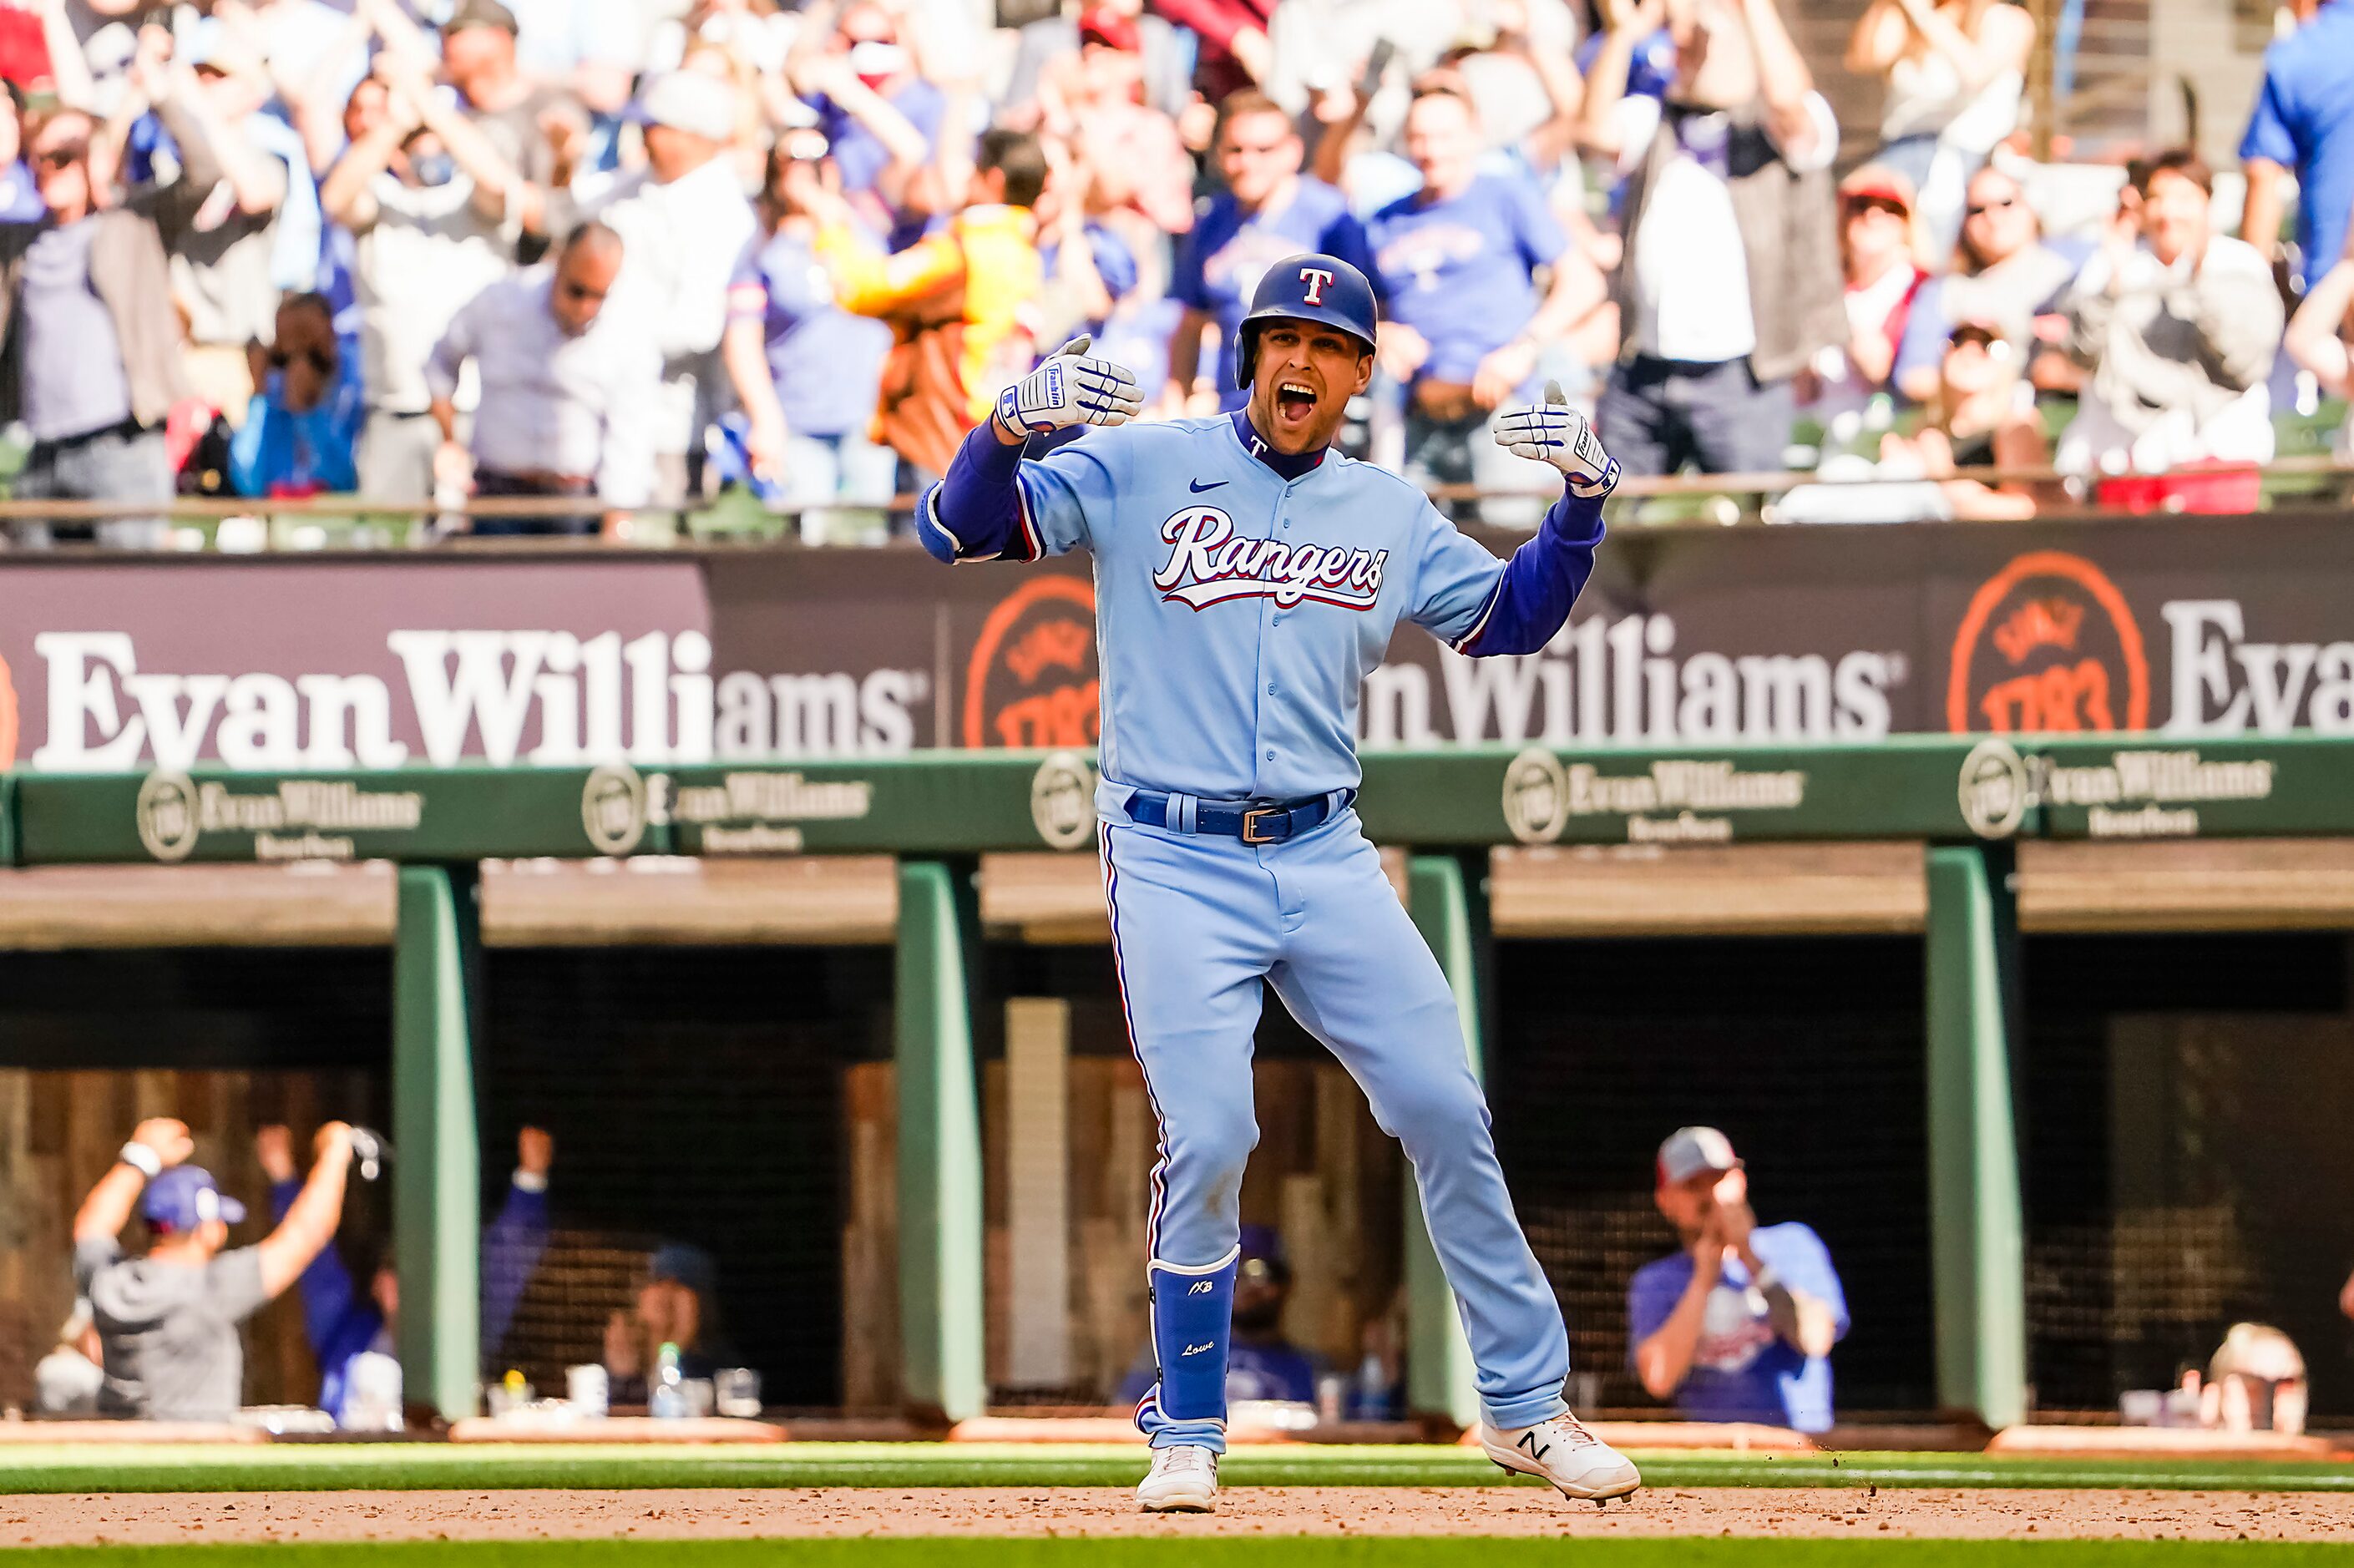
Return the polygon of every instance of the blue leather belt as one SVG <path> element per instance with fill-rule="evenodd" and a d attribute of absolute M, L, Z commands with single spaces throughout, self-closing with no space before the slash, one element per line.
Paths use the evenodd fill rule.
<path fill-rule="evenodd" d="M 1132 821 L 1180 832 L 1233 836 L 1248 844 L 1274 843 L 1310 831 L 1347 810 L 1358 792 L 1349 788 L 1296 800 L 1275 802 L 1207 800 L 1187 795 L 1136 790 L 1129 797 L 1125 810 Z"/>

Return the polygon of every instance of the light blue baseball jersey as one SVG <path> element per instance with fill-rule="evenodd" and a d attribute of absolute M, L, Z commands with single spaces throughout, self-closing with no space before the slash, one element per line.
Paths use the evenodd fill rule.
<path fill-rule="evenodd" d="M 1450 524 L 1416 488 L 1388 471 L 1333 453 L 1288 482 L 1247 449 L 1235 417 L 1099 429 L 1018 470 L 1023 526 L 1032 557 L 1086 547 L 1095 555 L 1102 696 L 1101 769 L 1107 782 L 1222 799 L 1291 800 L 1358 785 L 1355 733 L 1362 680 L 1380 662 L 1400 620 L 1412 620 L 1453 644 L 1471 643 L 1494 599 L 1505 564 Z"/>

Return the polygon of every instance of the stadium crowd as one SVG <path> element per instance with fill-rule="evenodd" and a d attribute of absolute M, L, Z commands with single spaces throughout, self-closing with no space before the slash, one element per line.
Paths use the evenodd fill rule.
<path fill-rule="evenodd" d="M 1484 433 L 1494 413 L 1553 377 L 1588 405 L 1628 473 L 1779 471 L 1798 460 L 1882 484 L 1793 495 L 1789 516 L 2026 515 L 2058 489 L 1969 478 L 1974 467 L 2142 474 L 2269 460 L 2285 387 L 2343 395 L 2354 263 L 2338 261 L 2354 198 L 2354 4 L 2307 0 L 2270 55 L 2248 129 L 2243 237 L 2215 221 L 2215 175 L 2190 151 L 2157 149 L 2114 171 L 2106 217 L 2046 233 L 2024 107 L 2036 28 L 2009 0 L 1870 0 L 1840 64 L 1884 86 L 1876 147 L 1842 131 L 1776 0 L 0 0 L 0 416 L 22 457 L 13 496 L 159 505 L 177 490 L 275 499 L 332 493 L 457 511 L 468 497 L 561 497 L 545 514 L 475 518 L 475 533 L 670 530 L 669 514 L 735 483 L 801 517 L 810 540 L 880 538 L 889 499 L 936 473 L 1000 388 L 1074 333 L 1139 372 L 1160 418 L 1234 406 L 1231 333 L 1257 274 L 1278 256 L 1313 248 L 1361 260 L 1383 296 L 1382 375 L 1351 440 L 1427 483 L 1538 488 Z M 12 523 L 11 542 L 166 543 L 160 516 L 89 524 Z M 1489 522 L 1533 521 L 1530 502 L 1482 502 Z"/>

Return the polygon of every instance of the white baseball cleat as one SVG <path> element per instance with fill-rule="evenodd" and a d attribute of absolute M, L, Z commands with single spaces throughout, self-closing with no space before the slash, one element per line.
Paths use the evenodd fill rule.
<path fill-rule="evenodd" d="M 1597 1501 L 1631 1495 L 1641 1484 L 1637 1467 L 1583 1426 L 1574 1415 L 1565 1412 L 1534 1426 L 1500 1430 L 1483 1419 L 1479 1429 L 1481 1447 L 1493 1463 L 1509 1471 L 1536 1476 L 1553 1484 L 1567 1498 Z"/>
<path fill-rule="evenodd" d="M 1217 1455 L 1206 1446 L 1182 1444 L 1154 1450 L 1151 1467 L 1137 1489 L 1137 1499 L 1146 1511 L 1214 1512 L 1217 1492 Z"/>

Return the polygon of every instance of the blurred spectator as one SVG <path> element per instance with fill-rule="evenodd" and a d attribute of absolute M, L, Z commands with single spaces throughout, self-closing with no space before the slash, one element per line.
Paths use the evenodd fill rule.
<path fill-rule="evenodd" d="M 1405 147 L 1422 176 L 1423 189 L 1380 210 L 1366 225 L 1377 286 L 1386 298 L 1380 334 L 1381 365 L 1407 388 L 1405 471 L 1418 483 L 1478 483 L 1498 489 L 1532 488 L 1525 464 L 1483 436 L 1488 420 L 1506 400 L 1527 401 L 1540 354 L 1602 296 L 1599 276 L 1573 254 L 1566 236 L 1532 182 L 1479 172 L 1479 126 L 1469 100 L 1450 90 L 1436 89 L 1420 92 L 1407 113 Z M 1490 521 L 1504 520 L 1491 505 Z M 1537 274 L 1549 274 L 1541 292 Z"/>
<path fill-rule="evenodd" d="M 603 531 L 619 535 L 628 511 L 647 503 L 653 482 L 656 412 L 661 403 L 662 355 L 650 326 L 626 311 L 608 307 L 626 258 L 623 240 L 610 227 L 591 220 L 572 232 L 553 260 L 491 285 L 458 313 L 427 363 L 426 377 L 441 438 L 436 479 L 483 497 L 541 496 L 597 497 L 604 503 Z M 597 532 L 597 516 L 551 515 L 474 519 L 476 535 Z M 459 442 L 455 398 L 461 369 L 472 360 L 482 388 L 470 447 Z"/>
<path fill-rule="evenodd" d="M 1071 156 L 1053 139 L 1041 139 L 1049 164 L 1048 178 L 1036 212 L 1042 278 L 1041 295 L 1028 314 L 1032 338 L 1058 343 L 1082 332 L 1099 334 L 1119 302 L 1138 290 L 1141 273 L 1135 252 L 1110 223 L 1116 221 L 1140 235 L 1157 260 L 1166 241 L 1131 211 L 1092 217 L 1095 164 Z"/>
<path fill-rule="evenodd" d="M 2313 374 L 2324 396 L 2354 399 L 2354 355 L 2349 355 L 2349 342 L 2354 342 L 2354 246 L 2317 281 L 2287 326 L 2284 348 L 2299 368 Z M 2354 416 L 2341 431 L 2338 443 L 2341 455 L 2354 455 Z M 2343 1300 L 2349 1316 L 2354 1316 L 2354 1278 L 2350 1278 Z"/>
<path fill-rule="evenodd" d="M 1631 1362 L 1652 1398 L 1675 1400 L 1681 1414 L 1694 1420 L 1763 1423 L 1813 1433 L 1832 1425 L 1831 1350 L 1850 1327 L 1842 1287 L 1821 1240 L 1808 1225 L 1794 1222 L 1759 1228 L 1748 1202 L 1745 1172 L 1723 1132 L 1696 1126 L 1673 1132 L 1658 1152 L 1655 1202 L 1682 1239 L 1683 1251 L 1638 1268 L 1628 1284 L 1628 1335 Z"/>
<path fill-rule="evenodd" d="M 782 480 L 779 503 L 804 508 L 801 527 L 805 542 L 822 543 L 835 515 L 826 508 L 836 501 L 874 511 L 874 531 L 895 489 L 896 455 L 868 439 L 883 365 L 894 337 L 886 324 L 843 311 L 835 302 L 832 281 L 816 255 L 815 241 L 825 182 L 833 175 L 819 132 L 808 132 L 806 141 L 781 138 L 770 158 L 761 210 L 768 237 L 747 249 L 730 288 L 725 356 L 751 427 L 748 445 L 757 470 Z"/>
<path fill-rule="evenodd" d="M 647 1281 L 639 1288 L 633 1308 L 611 1314 L 605 1331 L 604 1361 L 609 1376 L 609 1397 L 615 1405 L 642 1405 L 648 1401 L 648 1375 L 657 1365 L 661 1348 L 667 1343 L 677 1347 L 682 1379 L 710 1378 L 718 1368 L 734 1364 L 733 1353 L 718 1323 L 716 1263 L 709 1253 L 693 1245 L 672 1243 L 658 1248 L 650 1260 Z"/>
<path fill-rule="evenodd" d="M 632 82 L 646 54 L 645 6 L 630 0 L 514 0 L 509 8 L 516 21 L 516 64 L 525 79 L 563 88 L 598 117 L 617 118 L 629 101 Z"/>
<path fill-rule="evenodd" d="M 2302 26 L 2269 46 L 2252 115 L 2239 150 L 2247 182 L 2240 236 L 2269 258 L 2277 252 L 2280 238 L 2283 175 L 2293 175 L 2298 187 L 2295 233 L 2304 277 L 2310 281 L 2343 251 L 2354 199 L 2354 6 L 2344 0 L 2290 0 Z"/>
<path fill-rule="evenodd" d="M 526 76 L 518 62 L 518 23 L 514 13 L 498 0 L 459 0 L 441 28 L 440 61 L 443 75 L 462 97 L 470 119 L 494 148 L 501 161 L 535 190 L 546 191 L 568 186 L 589 155 L 588 110 L 567 87 Z M 405 23 L 393 0 L 359 0 L 370 12 L 387 48 L 401 48 L 420 63 L 425 44 Z M 534 259 L 544 245 L 534 241 L 522 247 L 525 259 Z M 509 209 L 514 223 L 525 223 L 524 210 Z"/>
<path fill-rule="evenodd" d="M 1644 0 L 1615 9 L 1612 27 L 1590 73 L 1585 112 L 1587 146 L 1617 161 L 1628 180 L 1622 215 L 1627 253 L 1615 280 L 1623 333 L 1620 358 L 1596 411 L 1602 436 L 1625 471 L 1634 474 L 1672 473 L 1691 462 L 1706 471 L 1779 471 L 1792 418 L 1791 378 L 1823 349 L 1846 343 L 1829 166 L 1838 148 L 1838 127 L 1771 0 Z M 1646 145 L 1624 142 L 1620 114 L 1635 50 L 1665 23 L 1674 37 L 1678 69 L 1657 129 Z"/>
<path fill-rule="evenodd" d="M 2354 1274 L 2349 1274 L 2348 1280 L 2341 1289 L 2338 1303 L 2342 1315 L 2354 1319 Z"/>
<path fill-rule="evenodd" d="M 1043 131 L 1068 143 L 1092 173 L 1092 192 L 1097 213 L 1132 212 L 1161 234 L 1182 235 L 1193 224 L 1193 165 L 1172 119 L 1145 101 L 1140 32 L 1134 18 L 1099 3 L 1082 11 L 1078 19 L 1079 50 L 1042 75 L 1038 90 Z"/>
<path fill-rule="evenodd" d="M 363 1354 L 398 1355 L 398 1281 L 388 1256 L 355 1269 L 330 1245 L 299 1277 L 305 1337 L 320 1370 L 318 1405 L 345 1425 L 352 1425 L 353 1362 Z M 481 1345 L 485 1368 L 497 1364 L 516 1303 L 545 1248 L 548 1231 L 546 1190 L 553 1155 L 552 1139 L 538 1128 L 525 1128 L 518 1137 L 518 1160 L 503 1208 L 482 1233 L 482 1305 Z M 265 1126 L 255 1134 L 256 1158 L 269 1181 L 272 1216 L 281 1223 L 300 1195 L 291 1135 L 284 1126 Z M 365 1296 L 355 1287 L 360 1278 L 367 1280 Z"/>
<path fill-rule="evenodd" d="M 48 219 L 45 224 L 0 226 L 0 273 L 9 281 L 0 315 L 0 340 L 12 337 L 10 376 L 0 379 L 0 423 L 22 419 L 33 441 L 12 493 L 18 498 L 165 503 L 174 493 L 163 428 L 172 407 L 185 394 L 180 322 L 173 304 L 169 258 L 219 176 L 207 142 L 175 96 L 159 107 L 165 124 L 180 133 L 183 173 L 173 185 L 142 184 L 110 201 L 92 167 L 94 123 L 83 111 L 62 108 L 32 117 L 26 136 Z M 119 547 L 154 547 L 165 536 L 161 518 L 132 518 L 84 525 L 18 524 L 16 537 L 27 545 L 78 535 Z"/>
<path fill-rule="evenodd" d="M 1857 168 L 1840 183 L 1840 249 L 1849 335 L 1844 348 L 1829 351 L 1819 359 L 1810 411 L 1827 423 L 1864 408 L 1872 397 L 1890 392 L 1893 368 L 1912 309 L 1927 278 L 1917 260 L 1923 249 L 1912 181 L 1899 171 L 1877 164 Z"/>
<path fill-rule="evenodd" d="M 1999 323 L 1967 319 L 1954 328 L 1941 362 L 1937 388 L 1925 402 L 1924 423 L 1911 438 L 1891 433 L 1882 442 L 1883 472 L 1907 461 L 1920 476 L 1939 482 L 1948 515 L 1967 519 L 2022 519 L 2034 515 L 2034 494 L 2019 483 L 1992 484 L 1967 477 L 1967 469 L 2038 469 L 2049 464 L 2050 450 L 2025 378 L 2026 345 L 2006 336 Z"/>
<path fill-rule="evenodd" d="M 37 180 L 24 153 L 24 100 L 12 83 L 0 97 L 0 224 L 37 223 L 46 214 Z"/>
<path fill-rule="evenodd" d="M 1199 45 L 1193 82 L 1198 91 L 1213 104 L 1250 85 L 1267 86 L 1274 63 L 1267 30 L 1279 0 L 1146 0 L 1150 11 L 1194 34 Z"/>
<path fill-rule="evenodd" d="M 2211 1361 L 2201 1397 L 2201 1424 L 2208 1428 L 2234 1432 L 2260 1431 L 2292 1436 L 2303 1435 L 2309 1396 L 2305 1358 L 2285 1332 L 2269 1325 L 2243 1321 L 2232 1326 Z"/>
<path fill-rule="evenodd" d="M 1248 394 L 1235 385 L 1234 338 L 1261 275 L 1274 262 L 1307 250 L 1337 256 L 1372 275 L 1375 269 L 1363 231 L 1338 188 L 1299 174 L 1305 149 L 1294 123 L 1272 100 L 1247 89 L 1225 102 L 1213 155 L 1225 187 L 1209 200 L 1190 232 L 1178 241 L 1170 293 L 1184 308 L 1170 346 L 1171 375 L 1163 408 L 1170 415 L 1241 408 Z M 1199 371 L 1204 330 L 1216 333 L 1213 376 L 1205 386 Z"/>
<path fill-rule="evenodd" d="M 983 136 L 963 210 L 940 229 L 904 251 L 885 258 L 861 231 L 848 206 L 811 191 L 828 210 L 815 242 L 844 310 L 890 322 L 896 341 L 883 373 L 875 433 L 922 475 L 941 475 L 965 433 L 991 414 L 997 392 L 1026 371 L 1034 349 L 1021 315 L 1038 293 L 1042 276 L 1033 209 L 1044 192 L 1047 164 L 1037 136 L 996 127 Z"/>
<path fill-rule="evenodd" d="M 1317 1398 L 1318 1360 L 1286 1338 L 1281 1319 L 1292 1288 L 1292 1271 L 1284 1255 L 1279 1234 L 1272 1226 L 1251 1224 L 1241 1226 L 1226 1383 L 1228 1401 L 1280 1401 L 1313 1404 Z M 1115 1397 L 1124 1404 L 1140 1400 L 1160 1376 L 1149 1344 L 1123 1381 Z"/>
<path fill-rule="evenodd" d="M 2089 376 L 2078 415 L 2061 438 L 2056 466 L 2072 472 L 2158 472 L 2188 462 L 2265 462 L 2274 452 L 2267 380 L 2283 330 L 2283 309 L 2267 264 L 2250 245 L 2212 232 L 2210 220 L 2211 175 L 2194 153 L 2174 150 L 2136 165 L 2101 245 L 2067 295 L 2068 352 Z"/>
<path fill-rule="evenodd" d="M 2018 124 L 2028 62 L 2036 38 L 2036 23 L 2024 8 L 2003 0 L 1872 0 L 1854 25 L 1845 57 L 1850 72 L 1886 78 L 1880 146 L 1872 160 L 1903 173 L 1918 191 L 1917 211 L 1932 242 L 1940 252 L 1952 246 L 1960 228 L 1965 184 Z"/>
<path fill-rule="evenodd" d="M 366 79 L 352 92 L 343 118 L 349 145 L 322 185 L 322 202 L 329 216 L 355 235 L 350 282 L 356 306 L 366 416 L 356 456 L 360 493 L 384 501 L 421 503 L 431 496 L 438 440 L 424 366 L 433 348 L 462 306 L 512 270 L 513 244 L 500 232 L 504 212 L 520 177 L 489 142 L 442 100 L 421 73 L 400 74 L 388 50 L 378 65 L 393 80 Z"/>
<path fill-rule="evenodd" d="M 196 396 L 240 424 L 255 390 L 250 349 L 270 336 L 280 292 L 310 290 L 315 283 L 323 229 L 306 149 L 288 122 L 262 111 L 275 91 L 262 58 L 218 16 L 204 17 L 187 37 L 186 58 L 196 90 L 184 93 L 186 109 L 220 164 L 222 182 L 200 194 L 204 203 L 172 249 L 173 293 L 187 323 L 186 362 Z"/>
<path fill-rule="evenodd" d="M 1946 344 L 1956 321 L 1972 320 L 1995 323 L 2004 339 L 2030 356 L 2038 342 L 2037 319 L 2053 312 L 2082 261 L 2043 241 L 2040 221 L 2020 181 L 2002 169 L 1990 165 L 1977 172 L 1968 184 L 1961 233 L 1949 274 L 1930 279 L 1914 298 L 1896 358 L 1894 383 L 1901 395 L 1914 403 L 1926 401 L 1935 390 Z"/>
<path fill-rule="evenodd" d="M 56 1345 L 34 1367 L 35 1409 L 48 1417 L 88 1418 L 99 1414 L 99 1397 L 104 1384 L 103 1351 L 88 1299 L 78 1297 L 67 1320 L 59 1329 Z"/>
<path fill-rule="evenodd" d="M 20 104 L 29 96 L 42 93 L 76 107 L 90 109 L 92 100 L 90 72 L 65 0 L 9 0 L 0 7 L 0 79 Z"/>
<path fill-rule="evenodd" d="M 352 1149 L 349 1127 L 332 1121 L 316 1133 L 312 1173 L 278 1226 L 255 1245 L 227 1251 L 230 1226 L 244 1221 L 244 1206 L 221 1193 L 209 1173 L 186 1163 L 195 1148 L 184 1123 L 158 1118 L 140 1124 L 116 1163 L 89 1193 L 74 1221 L 74 1276 L 77 1290 L 90 1301 L 101 1342 L 106 1380 L 99 1399 L 103 1415 L 154 1420 L 226 1421 L 240 1406 L 243 1362 L 238 1324 L 290 1287 L 332 1241 L 338 1224 Z M 145 1255 L 126 1260 L 117 1238 L 136 1203 L 153 1237 Z"/>
<path fill-rule="evenodd" d="M 237 494 L 251 497 L 300 497 L 326 493 L 351 493 L 356 487 L 355 448 L 365 413 L 356 368 L 345 364 L 334 330 L 332 307 L 323 296 L 313 292 L 288 296 L 279 306 L 273 340 L 266 348 L 257 348 L 260 387 L 230 447 L 230 481 Z"/>
<path fill-rule="evenodd" d="M 840 175 L 841 188 L 864 224 L 896 251 L 919 237 L 934 207 L 918 202 L 920 179 L 942 134 L 948 102 L 940 90 L 918 73 L 890 10 L 875 0 L 851 0 L 830 28 L 822 4 L 806 17 L 787 69 L 793 90 L 814 107 Z M 939 193 L 952 203 L 960 192 Z"/>
<path fill-rule="evenodd" d="M 758 234 L 758 221 L 729 161 L 722 156 L 735 128 L 734 91 L 727 84 L 695 72 L 679 70 L 650 79 L 631 112 L 643 129 L 646 165 L 610 177 L 581 181 L 548 198 L 548 221 L 559 230 L 593 217 L 620 235 L 627 249 L 619 306 L 650 323 L 663 356 L 663 390 L 653 434 L 657 457 L 656 499 L 670 505 L 688 500 L 700 475 L 701 433 L 716 416 L 723 373 L 717 355 L 726 324 L 729 284 L 738 262 Z"/>

